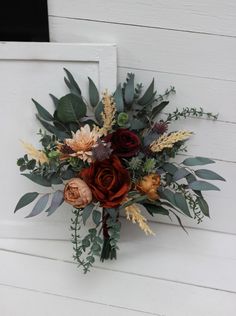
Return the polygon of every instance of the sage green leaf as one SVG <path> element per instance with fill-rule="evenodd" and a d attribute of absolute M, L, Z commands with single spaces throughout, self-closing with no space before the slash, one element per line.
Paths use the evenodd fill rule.
<path fill-rule="evenodd" d="M 88 76 L 89 84 L 89 96 L 91 105 L 94 107 L 98 104 L 99 100 L 99 93 L 97 88 L 95 84 L 91 78 L 89 77 Z"/>
<path fill-rule="evenodd" d="M 142 129 L 146 127 L 146 124 L 142 121 L 135 118 L 136 119 L 132 119 L 130 123 L 130 129 L 133 130 L 138 130 Z"/>
<path fill-rule="evenodd" d="M 125 87 L 124 93 L 125 103 L 129 105 L 133 103 L 134 97 L 134 91 L 135 93 L 134 86 L 134 74 L 130 74 L 130 76 Z"/>
<path fill-rule="evenodd" d="M 81 91 L 79 87 L 72 74 L 65 68 L 63 68 L 67 75 L 68 79 L 68 81 L 65 77 L 64 79 L 66 84 L 73 94 L 80 96 L 81 96 Z"/>
<path fill-rule="evenodd" d="M 140 105 L 144 105 L 148 104 L 151 99 L 153 98 L 154 90 L 154 77 L 151 83 L 143 95 L 138 101 L 139 106 Z"/>
<path fill-rule="evenodd" d="M 202 212 L 205 216 L 209 217 L 209 207 L 206 201 L 203 197 L 198 197 L 197 200 L 199 206 Z"/>
<path fill-rule="evenodd" d="M 159 205 L 150 204 L 148 203 L 144 203 L 143 205 L 151 216 L 152 215 L 153 217 L 153 214 L 159 214 L 167 216 L 169 215 L 169 211 L 163 207 Z"/>
<path fill-rule="evenodd" d="M 154 119 L 155 119 L 156 116 L 169 104 L 169 101 L 164 101 L 162 102 L 158 105 L 152 109 L 152 111 L 151 118 Z"/>
<path fill-rule="evenodd" d="M 59 101 L 59 103 L 57 111 L 57 115 L 60 121 L 64 123 L 78 122 L 79 119 L 85 117 L 86 113 L 86 105 L 81 97 L 77 96 L 73 94 L 67 94 L 66 96 L 62 97 Z"/>
<path fill-rule="evenodd" d="M 93 222 L 94 220 L 95 225 L 98 225 L 101 219 L 101 212 L 99 212 L 99 211 L 95 209 L 92 214 Z"/>
<path fill-rule="evenodd" d="M 49 207 L 46 211 L 48 213 L 48 217 L 49 216 L 55 212 L 59 206 L 63 203 L 64 199 L 64 195 L 63 191 L 59 190 L 55 191 L 57 192 L 54 192 L 52 199 L 51 204 Z"/>
<path fill-rule="evenodd" d="M 169 163 L 165 163 L 163 166 L 163 168 L 164 170 L 172 175 L 173 175 L 177 172 L 178 168 L 173 164 Z"/>
<path fill-rule="evenodd" d="M 93 208 L 94 210 L 94 205 L 92 204 L 88 204 L 83 210 L 82 216 L 83 222 L 84 226 L 85 225 L 87 220 L 90 216 L 91 215 Z"/>
<path fill-rule="evenodd" d="M 95 110 L 95 117 L 98 123 L 101 125 L 103 124 L 103 120 L 101 115 L 104 109 L 104 106 L 102 101 L 100 101 L 96 107 Z"/>
<path fill-rule="evenodd" d="M 175 203 L 178 208 L 185 214 L 190 217 L 192 217 L 189 211 L 188 205 L 185 198 L 184 197 L 181 193 L 175 193 L 174 197 L 175 199 Z"/>
<path fill-rule="evenodd" d="M 39 194 L 40 193 L 34 192 L 29 192 L 31 193 L 27 193 L 22 196 L 18 202 L 15 208 L 14 213 L 18 210 L 24 207 L 32 202 L 36 199 Z"/>
<path fill-rule="evenodd" d="M 117 212 L 115 208 L 106 208 L 107 213 L 110 215 L 113 220 L 116 220 L 117 216 Z"/>
<path fill-rule="evenodd" d="M 113 97 L 114 97 L 115 102 L 116 106 L 117 113 L 125 111 L 124 110 L 124 106 L 123 95 L 122 91 L 121 84 L 119 84 L 115 92 Z"/>
<path fill-rule="evenodd" d="M 40 115 L 40 117 L 47 121 L 53 121 L 54 119 L 52 115 L 42 106 L 36 101 L 33 98 L 32 100 L 35 105 L 39 115 Z"/>
<path fill-rule="evenodd" d="M 173 179 L 175 181 L 177 181 L 186 177 L 190 172 L 189 170 L 188 172 L 188 170 L 184 168 L 182 168 L 178 169 L 174 174 Z"/>
<path fill-rule="evenodd" d="M 30 214 L 25 217 L 28 218 L 36 216 L 40 214 L 45 208 L 48 202 L 49 196 L 49 194 L 46 194 L 44 195 L 38 200 Z"/>
<path fill-rule="evenodd" d="M 203 157 L 194 157 L 192 158 L 188 158 L 183 161 L 183 164 L 187 166 L 204 165 L 214 163 L 216 162 L 211 159 Z"/>
<path fill-rule="evenodd" d="M 195 171 L 195 174 L 199 177 L 203 179 L 211 180 L 215 180 L 226 181 L 225 179 L 218 174 L 210 170 L 204 169 L 199 169 Z"/>
<path fill-rule="evenodd" d="M 194 189 L 192 190 L 206 191 L 211 190 L 215 190 L 220 191 L 220 189 L 216 186 L 208 182 L 204 181 L 194 181 L 189 184 L 189 188 Z"/>
<path fill-rule="evenodd" d="M 32 181 L 38 184 L 43 186 L 50 187 L 51 185 L 50 181 L 46 179 L 40 175 L 34 174 L 21 174 L 26 177 Z"/>
<path fill-rule="evenodd" d="M 52 100 L 55 107 L 55 109 L 57 109 L 59 101 L 59 99 L 55 96 L 53 94 L 49 94 Z"/>

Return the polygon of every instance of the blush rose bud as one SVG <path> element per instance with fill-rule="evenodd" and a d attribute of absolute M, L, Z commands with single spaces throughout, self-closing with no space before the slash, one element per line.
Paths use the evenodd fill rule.
<path fill-rule="evenodd" d="M 64 200 L 69 204 L 70 204 L 76 208 L 83 208 L 87 205 L 92 201 L 92 193 L 89 187 L 88 186 L 82 179 L 78 178 L 72 178 L 66 185 L 64 189 Z"/>

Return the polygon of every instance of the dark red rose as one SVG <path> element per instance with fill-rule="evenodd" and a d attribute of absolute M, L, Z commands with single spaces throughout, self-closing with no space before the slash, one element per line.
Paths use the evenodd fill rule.
<path fill-rule="evenodd" d="M 123 158 L 127 158 L 135 156 L 139 151 L 140 150 L 141 142 L 138 136 L 133 132 L 127 129 L 118 129 L 118 130 L 110 134 L 105 137 L 105 142 L 111 142 L 111 147 L 113 150 L 113 154 L 117 155 L 119 157 Z"/>
<path fill-rule="evenodd" d="M 129 172 L 122 165 L 118 157 L 113 155 L 108 159 L 101 161 L 96 161 L 90 165 L 90 167 L 82 170 L 79 176 L 85 181 L 91 190 L 94 198 L 101 203 L 101 206 L 108 208 L 118 207 L 124 199 L 130 188 L 131 183 L 130 178 Z"/>

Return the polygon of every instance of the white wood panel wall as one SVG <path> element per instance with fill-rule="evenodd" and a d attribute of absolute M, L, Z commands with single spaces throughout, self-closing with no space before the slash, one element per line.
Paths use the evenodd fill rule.
<path fill-rule="evenodd" d="M 204 119 L 182 121 L 175 125 L 193 130 L 195 134 L 189 143 L 189 155 L 200 155 L 216 159 L 217 163 L 212 168 L 220 173 L 227 179 L 227 183 L 219 184 L 222 191 L 207 194 L 211 208 L 212 219 L 198 225 L 186 219 L 184 223 L 189 226 L 231 233 L 236 233 L 236 213 L 233 201 L 234 191 L 234 182 L 236 171 L 236 53 L 236 2 L 228 0 L 224 2 L 220 1 L 162 1 L 146 0 L 112 1 L 104 0 L 100 1 L 90 0 L 85 2 L 57 0 L 50 0 L 49 4 L 50 30 L 51 40 L 61 42 L 116 42 L 118 47 L 118 81 L 124 81 L 127 72 L 135 72 L 137 79 L 147 85 L 154 76 L 159 91 L 162 92 L 171 85 L 176 86 L 177 94 L 171 100 L 169 107 L 170 112 L 176 107 L 191 106 L 202 106 L 208 111 L 219 112 L 220 116 L 218 122 L 210 122 Z M 159 216 L 158 220 L 167 220 Z"/>
<path fill-rule="evenodd" d="M 189 143 L 189 155 L 199 154 L 215 159 L 217 163 L 211 167 L 227 179 L 227 183 L 220 184 L 222 192 L 212 192 L 207 194 L 211 209 L 211 218 L 199 226 L 184 219 L 185 224 L 189 227 L 189 237 L 177 227 L 151 222 L 151 227 L 156 233 L 156 237 L 146 238 L 140 231 L 137 226 L 123 221 L 119 257 L 117 262 L 97 263 L 93 272 L 85 277 L 75 270 L 71 257 L 71 244 L 65 241 L 21 240 L 0 240 L 0 291 L 2 299 L 0 306 L 0 314 L 5 316 L 22 315 L 58 315 L 65 316 L 76 311 L 80 315 L 135 315 L 178 316 L 236 316 L 236 280 L 234 271 L 236 263 L 236 213 L 235 200 L 236 154 L 236 2 L 232 0 L 171 0 L 167 1 L 157 0 L 48 0 L 51 42 L 89 42 L 116 43 L 118 47 L 118 81 L 124 81 L 127 72 L 135 72 L 137 80 L 147 84 L 154 76 L 160 94 L 170 85 L 176 86 L 177 94 L 171 98 L 169 110 L 184 106 L 201 106 L 212 112 L 219 112 L 220 116 L 218 122 L 208 122 L 204 119 L 193 119 L 189 121 L 182 121 L 182 127 L 191 129 L 196 133 Z M 158 221 L 169 221 L 160 217 Z"/>

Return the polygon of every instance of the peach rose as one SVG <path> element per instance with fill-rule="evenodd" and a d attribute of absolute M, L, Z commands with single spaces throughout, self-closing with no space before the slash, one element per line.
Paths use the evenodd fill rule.
<path fill-rule="evenodd" d="M 68 203 L 72 205 L 77 208 L 83 208 L 92 201 L 92 193 L 89 187 L 88 186 L 82 179 L 78 178 L 72 178 L 66 185 L 64 189 L 64 200 Z"/>
<path fill-rule="evenodd" d="M 136 187 L 139 191 L 147 195 L 149 199 L 154 200 L 158 199 L 159 197 L 157 190 L 159 188 L 160 184 L 160 176 L 157 174 L 152 173 L 143 177 L 137 184 Z"/>

